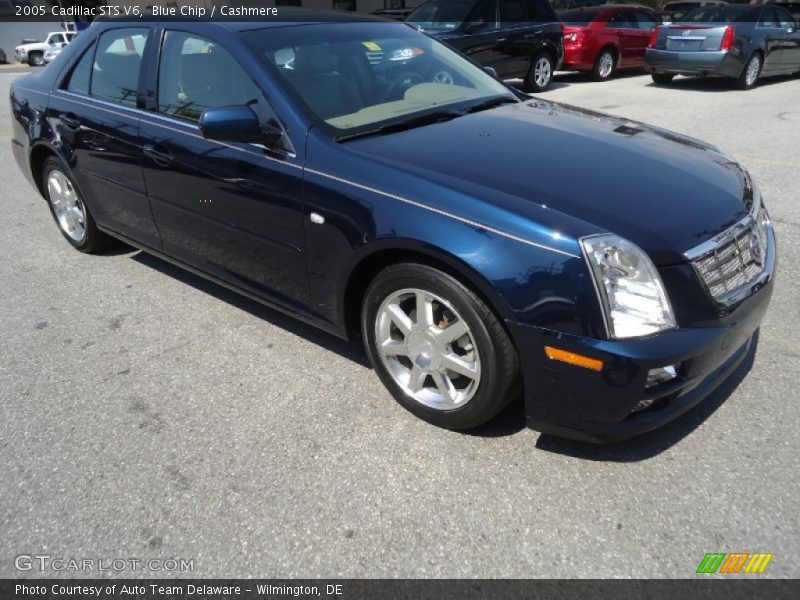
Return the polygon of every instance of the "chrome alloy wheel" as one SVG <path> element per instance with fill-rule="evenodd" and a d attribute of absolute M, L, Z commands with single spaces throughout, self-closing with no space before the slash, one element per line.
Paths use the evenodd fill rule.
<path fill-rule="evenodd" d="M 761 61 L 760 57 L 756 53 L 751 59 L 747 66 L 746 81 L 747 87 L 752 87 L 756 83 L 761 67 Z"/>
<path fill-rule="evenodd" d="M 86 212 L 83 204 L 76 191 L 67 177 L 59 169 L 54 169 L 49 173 L 47 181 L 49 199 L 52 206 L 60 228 L 70 239 L 77 243 L 82 242 L 86 234 Z"/>
<path fill-rule="evenodd" d="M 550 60 L 544 57 L 540 57 L 536 62 L 534 66 L 534 80 L 537 86 L 541 88 L 545 87 L 550 81 L 552 73 Z"/>
<path fill-rule="evenodd" d="M 610 52 L 605 51 L 600 58 L 600 62 L 598 70 L 598 74 L 604 79 L 609 77 L 613 69 L 614 65 L 614 59 Z"/>
<path fill-rule="evenodd" d="M 410 288 L 396 291 L 384 300 L 377 313 L 375 325 L 375 344 L 381 360 L 397 385 L 410 397 L 428 407 L 440 410 L 454 409 L 467 403 L 474 395 L 480 383 L 481 367 L 474 336 L 467 324 L 448 302 L 432 293 L 419 289 Z"/>

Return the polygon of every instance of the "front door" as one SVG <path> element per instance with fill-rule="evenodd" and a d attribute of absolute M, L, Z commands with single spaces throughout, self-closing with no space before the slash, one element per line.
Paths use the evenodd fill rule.
<path fill-rule="evenodd" d="M 272 151 L 259 144 L 218 142 L 204 139 L 196 124 L 204 109 L 240 105 L 249 105 L 264 123 L 278 123 L 261 91 L 229 52 L 218 43 L 190 32 L 169 30 L 164 35 L 157 79 L 157 104 L 154 111 L 141 117 L 145 153 L 144 170 L 147 188 L 166 254 L 254 294 L 293 310 L 305 310 L 308 291 L 303 253 L 302 192 L 302 167 L 291 152 Z"/>

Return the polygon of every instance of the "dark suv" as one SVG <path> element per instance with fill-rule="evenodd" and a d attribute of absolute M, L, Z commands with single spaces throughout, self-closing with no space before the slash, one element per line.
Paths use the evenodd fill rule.
<path fill-rule="evenodd" d="M 560 24 L 548 0 L 431 0 L 418 7 L 407 19 L 408 23 L 455 48 L 485 66 L 493 68 L 502 79 L 522 78 L 525 91 L 534 92 L 542 91 L 550 84 L 554 71 L 559 68 L 563 59 L 563 36 Z"/>

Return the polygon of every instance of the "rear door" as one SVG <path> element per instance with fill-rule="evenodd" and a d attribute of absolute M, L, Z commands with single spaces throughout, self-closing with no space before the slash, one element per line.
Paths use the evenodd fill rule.
<path fill-rule="evenodd" d="M 605 28 L 616 37 L 618 41 L 619 53 L 618 67 L 624 68 L 636 64 L 637 48 L 639 33 L 638 24 L 632 11 L 621 11 L 610 18 Z"/>
<path fill-rule="evenodd" d="M 497 0 L 480 0 L 467 15 L 465 22 L 461 24 L 457 36 L 442 39 L 481 64 L 495 68 L 499 75 L 503 75 L 510 57 L 507 53 L 507 48 L 499 48 L 505 43 L 505 39 L 501 34 L 498 21 Z"/>
<path fill-rule="evenodd" d="M 531 57 L 535 49 L 542 43 L 543 31 L 541 25 L 534 22 L 532 16 L 528 14 L 528 8 L 525 0 L 499 0 L 500 31 L 498 38 L 498 53 L 503 56 L 502 63 L 495 67 L 500 76 L 509 78 L 514 77 L 524 77 L 529 69 Z"/>
<path fill-rule="evenodd" d="M 787 10 L 781 7 L 774 7 L 781 28 L 785 33 L 785 37 L 783 49 L 781 55 L 781 64 L 782 68 L 794 70 L 800 69 L 800 31 L 798 31 L 798 24 L 795 20 L 794 16 Z"/>
<path fill-rule="evenodd" d="M 221 41 L 176 26 L 164 31 L 158 70 L 149 77 L 147 88 L 156 99 L 151 111 L 142 116 L 142 134 L 145 152 L 144 173 L 155 219 L 162 237 L 164 252 L 182 262 L 291 310 L 304 310 L 308 292 L 303 250 L 304 242 L 302 212 L 302 165 L 293 152 L 271 150 L 260 144 L 218 142 L 202 138 L 197 123 L 203 109 L 249 105 L 265 124 L 280 125 L 264 95 L 231 52 Z"/>
<path fill-rule="evenodd" d="M 137 107 L 142 56 L 152 31 L 147 27 L 120 27 L 105 31 L 83 54 L 51 98 L 47 113 L 60 137 L 79 185 L 98 224 L 146 245 L 159 248 L 160 240 L 153 219 L 146 193 L 141 165 L 140 124 Z"/>
<path fill-rule="evenodd" d="M 756 27 L 758 34 L 763 37 L 766 51 L 762 72 L 778 71 L 784 68 L 782 64 L 785 58 L 785 45 L 788 40 L 789 35 L 786 29 L 782 28 L 778 12 L 776 8 L 767 5 L 762 11 L 759 21 Z"/>

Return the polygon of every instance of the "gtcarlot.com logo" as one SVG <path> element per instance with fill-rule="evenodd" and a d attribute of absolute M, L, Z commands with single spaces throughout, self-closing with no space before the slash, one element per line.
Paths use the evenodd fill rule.
<path fill-rule="evenodd" d="M 703 574 L 737 574 L 741 573 L 752 574 L 760 574 L 764 572 L 773 557 L 773 553 L 706 553 L 704 557 L 697 568 L 696 573 Z"/>
<path fill-rule="evenodd" d="M 87 572 L 114 572 L 137 571 L 166 572 L 189 572 L 194 571 L 194 559 L 172 558 L 142 559 L 138 558 L 76 558 L 56 557 L 40 554 L 22 554 L 15 557 L 15 568 L 20 571 Z"/>

